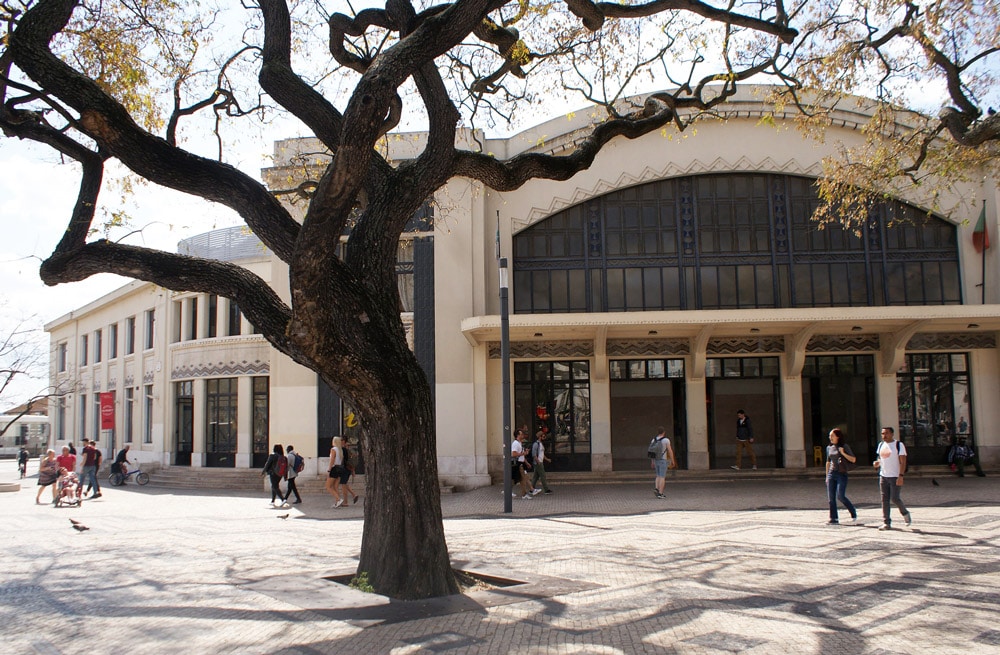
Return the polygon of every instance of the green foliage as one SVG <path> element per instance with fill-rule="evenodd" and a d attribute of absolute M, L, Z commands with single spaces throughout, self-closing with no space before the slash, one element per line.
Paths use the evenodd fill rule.
<path fill-rule="evenodd" d="M 349 584 L 350 587 L 366 593 L 375 593 L 375 588 L 369 583 L 368 576 L 368 572 L 362 571 L 353 578 L 352 579 Z"/>

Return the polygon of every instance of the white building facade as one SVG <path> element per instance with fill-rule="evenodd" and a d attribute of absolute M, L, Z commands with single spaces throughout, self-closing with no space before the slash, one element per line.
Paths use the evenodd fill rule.
<path fill-rule="evenodd" d="M 810 223 L 822 158 L 858 140 L 859 113 L 841 112 L 822 144 L 805 138 L 786 121 L 769 126 L 759 120 L 769 108 L 748 96 L 732 105 L 725 120 L 703 123 L 693 137 L 671 139 L 660 133 L 609 143 L 590 168 L 566 182 L 534 181 L 514 192 L 498 193 L 466 179 L 454 179 L 438 192 L 401 240 L 397 269 L 410 342 L 434 386 L 441 480 L 464 487 L 485 485 L 502 473 L 502 402 L 496 233 L 510 268 L 513 424 L 548 433 L 555 470 L 600 471 L 646 469 L 645 446 L 659 425 L 667 428 L 684 469 L 728 468 L 735 461 L 735 410 L 744 408 L 753 422 L 759 467 L 814 467 L 829 430 L 838 426 L 861 457 L 872 456 L 880 425 L 894 426 L 917 464 L 943 464 L 950 443 L 962 435 L 974 443 L 987 466 L 1000 464 L 1000 279 L 995 248 L 978 253 L 970 237 L 984 200 L 988 232 L 997 236 L 998 180 L 987 176 L 943 200 L 959 208 L 948 218 L 934 215 L 915 187 L 877 209 L 859 233 Z M 52 414 L 55 440 L 98 438 L 108 449 L 132 442 L 132 453 L 167 466 L 250 468 L 261 464 L 272 443 L 292 444 L 321 472 L 332 435 L 357 439 L 362 421 L 308 370 L 271 349 L 228 300 L 209 295 L 176 293 L 136 281 L 51 323 L 53 381 L 76 388 Z M 247 265 L 288 300 L 287 267 L 249 235 L 234 228 L 182 241 L 182 250 Z M 503 158 L 527 151 L 567 153 L 590 117 L 580 111 L 507 139 L 483 139 L 485 149 Z M 273 189 L 296 186 L 304 157 L 321 150 L 315 139 L 278 141 L 274 166 L 263 175 Z M 388 141 L 395 159 L 419 152 L 423 135 L 411 133 Z M 114 429 L 99 428 L 101 393 L 114 393 Z"/>

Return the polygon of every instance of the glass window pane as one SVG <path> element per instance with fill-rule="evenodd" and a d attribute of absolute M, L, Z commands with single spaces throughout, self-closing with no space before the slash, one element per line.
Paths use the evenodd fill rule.
<path fill-rule="evenodd" d="M 967 355 L 963 353 L 958 354 L 953 354 L 950 356 L 951 360 L 951 370 L 957 372 L 963 372 L 967 371 Z"/>
<path fill-rule="evenodd" d="M 707 359 L 706 364 L 706 377 L 710 378 L 722 376 L 722 370 L 723 360 L 719 359 Z"/>
<path fill-rule="evenodd" d="M 626 374 L 627 362 L 623 360 L 611 360 L 609 363 L 609 374 L 611 379 L 618 380 L 626 379 Z"/>
<path fill-rule="evenodd" d="M 684 378 L 684 360 L 680 359 L 672 359 L 667 361 L 667 365 L 668 377 L 673 378 Z"/>
<path fill-rule="evenodd" d="M 776 377 L 780 376 L 780 362 L 778 358 L 772 357 L 768 357 L 766 358 L 762 358 L 761 362 L 762 368 L 762 375 L 766 377 Z"/>
<path fill-rule="evenodd" d="M 584 381 L 589 380 L 589 362 L 585 361 L 576 361 L 572 363 L 572 369 L 573 379 L 576 381 Z"/>
<path fill-rule="evenodd" d="M 648 373 L 648 377 L 652 379 L 665 378 L 665 368 L 663 360 L 651 360 L 647 362 Z"/>
<path fill-rule="evenodd" d="M 640 360 L 636 361 L 634 360 L 629 362 L 629 377 L 632 379 L 643 379 L 646 377 L 645 370 L 645 360 Z"/>
<path fill-rule="evenodd" d="M 761 373 L 760 359 L 756 358 L 743 358 L 743 377 L 759 377 Z"/>
<path fill-rule="evenodd" d="M 738 358 L 728 358 L 721 360 L 723 364 L 723 375 L 726 377 L 741 377 L 741 360 Z"/>
<path fill-rule="evenodd" d="M 552 380 L 566 380 L 570 379 L 570 365 L 566 362 L 552 362 Z"/>

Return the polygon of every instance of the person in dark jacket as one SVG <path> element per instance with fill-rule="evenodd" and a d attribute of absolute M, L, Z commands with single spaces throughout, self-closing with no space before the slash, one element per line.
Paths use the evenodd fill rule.
<path fill-rule="evenodd" d="M 277 507 L 281 507 L 286 505 L 284 497 L 280 489 L 280 482 L 287 472 L 287 459 L 284 454 L 283 448 L 281 444 L 275 444 L 272 453 L 268 458 L 261 472 L 262 476 L 266 474 L 269 476 L 272 496 L 271 504 Z"/>
<path fill-rule="evenodd" d="M 748 450 L 753 471 L 757 469 L 756 460 L 756 456 L 753 448 L 754 436 L 751 421 L 743 409 L 738 409 L 737 414 L 736 437 L 737 441 L 736 458 L 736 464 L 730 467 L 737 471 L 741 469 L 742 458 L 744 449 Z"/>
<path fill-rule="evenodd" d="M 838 500 L 848 509 L 853 523 L 857 518 L 857 510 L 846 495 L 846 489 L 848 482 L 848 471 L 858 460 L 845 441 L 842 431 L 837 427 L 829 432 L 829 444 L 827 448 L 827 473 L 826 478 L 829 507 L 829 525 L 839 525 L 838 508 L 837 504 Z"/>

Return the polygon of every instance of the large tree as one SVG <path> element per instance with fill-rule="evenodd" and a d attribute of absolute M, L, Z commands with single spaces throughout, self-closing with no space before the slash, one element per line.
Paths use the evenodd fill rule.
<path fill-rule="evenodd" d="M 835 64 L 838 54 L 818 47 L 826 29 L 836 38 L 837 6 L 825 2 L 657 0 L 622 3 L 461 0 L 416 6 L 408 0 L 386 0 L 381 8 L 327 14 L 319 2 L 288 3 L 283 0 L 247 1 L 240 29 L 224 28 L 235 9 L 215 11 L 179 0 L 1 0 L 5 23 L 0 60 L 0 124 L 6 135 L 42 142 L 80 165 L 80 188 L 65 234 L 40 270 L 46 284 L 65 283 L 105 271 L 150 281 L 174 290 L 218 293 L 234 300 L 276 349 L 317 373 L 363 417 L 368 498 L 359 568 L 378 591 L 407 599 L 456 592 L 444 537 L 437 486 L 434 413 L 429 385 L 404 339 L 394 267 L 398 239 L 409 218 L 451 178 L 462 175 L 499 191 L 515 189 L 534 178 L 565 180 L 589 166 L 610 140 L 685 128 L 726 102 L 744 81 L 770 74 L 797 98 Z M 93 237 L 101 222 L 106 173 L 119 165 L 143 179 L 232 208 L 290 270 L 290 305 L 248 270 L 226 263 L 188 257 Z M 226 163 L 225 130 L 233 120 L 266 120 L 277 109 L 297 119 L 326 149 L 321 172 L 298 189 L 308 202 L 301 223 L 258 180 Z M 605 109 L 565 152 L 523 154 L 507 159 L 456 145 L 459 126 L 491 125 L 550 97 L 538 89 L 577 94 Z M 419 115 L 427 132 L 424 149 L 412 160 L 390 162 L 380 143 L 406 116 Z M 218 138 L 216 152 L 202 153 L 193 138 L 202 115 Z M 859 38 L 851 31 L 852 56 L 882 45 L 875 33 Z M 897 20 L 891 3 L 881 2 L 869 22 Z M 629 102 L 628 94 L 655 84 L 671 88 Z M 886 42 L 909 37 L 914 30 L 897 29 Z M 312 49 L 318 28 L 323 29 L 324 50 Z M 349 233 L 342 259 L 332 247 Z M 246 70 L 255 71 L 257 89 L 249 88 Z M 235 43 L 229 51 L 218 50 L 228 37 Z M 967 111 L 958 124 L 971 129 Z"/>

